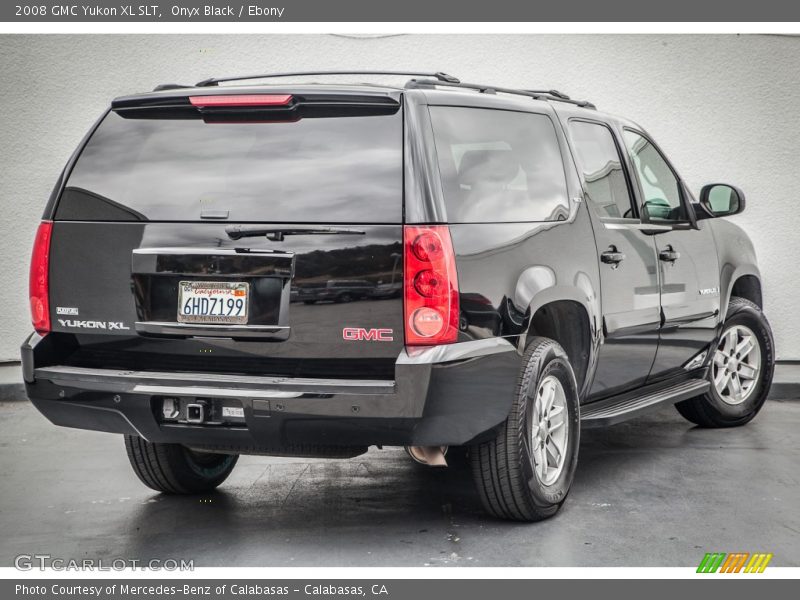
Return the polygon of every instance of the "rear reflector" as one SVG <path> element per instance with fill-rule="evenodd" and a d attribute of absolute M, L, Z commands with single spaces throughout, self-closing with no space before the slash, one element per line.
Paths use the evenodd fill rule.
<path fill-rule="evenodd" d="M 427 226 L 404 226 L 405 265 L 404 279 L 405 345 L 432 345 L 452 343 L 457 340 L 459 316 L 459 297 L 455 258 L 449 228 L 443 225 Z"/>
<path fill-rule="evenodd" d="M 193 106 L 200 107 L 248 107 L 271 106 L 287 106 L 292 100 L 292 95 L 286 95 L 247 94 L 249 95 L 223 95 L 193 96 L 189 97 L 190 102 Z"/>
<path fill-rule="evenodd" d="M 35 238 L 30 266 L 29 291 L 32 323 L 34 328 L 38 333 L 43 335 L 51 331 L 49 303 L 49 264 L 50 244 L 52 233 L 52 222 L 43 220 L 40 224 Z"/>

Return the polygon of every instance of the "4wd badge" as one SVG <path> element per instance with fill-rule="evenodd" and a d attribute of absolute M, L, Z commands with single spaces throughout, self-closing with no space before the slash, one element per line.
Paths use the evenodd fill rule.
<path fill-rule="evenodd" d="M 393 341 L 393 329 L 379 329 L 373 328 L 369 329 L 359 328 L 343 328 L 343 339 L 350 341 L 375 341 L 388 342 Z"/>

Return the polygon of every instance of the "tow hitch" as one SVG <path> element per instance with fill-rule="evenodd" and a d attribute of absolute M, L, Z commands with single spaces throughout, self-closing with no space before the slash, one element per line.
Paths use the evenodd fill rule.
<path fill-rule="evenodd" d="M 222 426 L 245 427 L 244 409 L 242 403 L 237 399 L 230 399 L 186 397 L 163 397 L 154 399 L 156 414 L 160 416 L 160 423 L 173 425 L 178 424 L 185 425 Z"/>
<path fill-rule="evenodd" d="M 186 405 L 186 418 L 187 422 L 192 423 L 202 423 L 205 419 L 205 405 L 200 403 L 194 403 Z"/>

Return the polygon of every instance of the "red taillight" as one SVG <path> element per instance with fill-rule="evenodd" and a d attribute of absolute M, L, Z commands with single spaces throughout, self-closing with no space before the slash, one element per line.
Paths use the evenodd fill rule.
<path fill-rule="evenodd" d="M 35 330 L 42 335 L 50 332 L 51 326 L 49 304 L 49 264 L 50 244 L 52 232 L 52 222 L 43 220 L 40 224 L 35 238 L 30 267 L 29 292 L 32 321 Z"/>
<path fill-rule="evenodd" d="M 459 300 L 455 256 L 448 226 L 442 225 L 426 226 L 404 226 L 404 265 L 405 339 L 406 345 L 431 345 L 451 343 L 457 341 L 459 317 Z"/>
<path fill-rule="evenodd" d="M 292 100 L 292 95 L 258 94 L 247 94 L 245 95 L 223 95 L 193 96 L 189 97 L 190 102 L 193 106 L 200 107 L 248 107 L 271 106 L 287 106 Z"/>

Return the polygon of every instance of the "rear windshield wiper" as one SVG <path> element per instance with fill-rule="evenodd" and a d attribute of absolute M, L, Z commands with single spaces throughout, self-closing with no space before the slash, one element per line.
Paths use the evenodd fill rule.
<path fill-rule="evenodd" d="M 263 236 L 272 241 L 283 241 L 285 236 L 308 235 L 364 235 L 365 231 L 352 229 L 327 227 L 323 228 L 279 228 L 259 226 L 236 226 L 232 225 L 225 228 L 226 233 L 230 239 L 236 240 L 248 237 L 256 237 Z"/>

